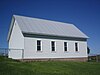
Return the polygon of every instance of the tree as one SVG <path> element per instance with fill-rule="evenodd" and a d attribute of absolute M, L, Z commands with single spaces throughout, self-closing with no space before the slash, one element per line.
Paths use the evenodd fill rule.
<path fill-rule="evenodd" d="M 89 55 L 90 51 L 90 48 L 88 46 L 87 48 L 87 52 Z"/>

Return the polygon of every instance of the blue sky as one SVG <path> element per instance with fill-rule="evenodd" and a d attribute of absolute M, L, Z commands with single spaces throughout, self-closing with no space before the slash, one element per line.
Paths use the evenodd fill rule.
<path fill-rule="evenodd" d="M 90 47 L 91 51 L 92 54 L 96 53 L 100 53 L 100 0 L 1 0 L 0 3 L 0 47 L 7 48 L 7 42 L 6 40 L 10 24 L 12 15 L 14 14 L 19 15 L 28 16 L 33 17 L 46 19 L 58 21 L 64 22 L 76 24 L 74 25 L 76 26 L 87 35 L 91 38 L 88 39 L 88 46 Z"/>

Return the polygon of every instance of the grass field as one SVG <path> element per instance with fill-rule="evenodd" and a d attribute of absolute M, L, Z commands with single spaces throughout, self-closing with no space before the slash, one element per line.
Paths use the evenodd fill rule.
<path fill-rule="evenodd" d="M 0 57 L 0 75 L 100 75 L 100 63 L 92 62 L 75 62 L 59 61 L 46 61 L 42 62 L 44 61 L 38 62 L 40 61 L 30 62 L 20 62 L 9 59 L 8 58 Z"/>

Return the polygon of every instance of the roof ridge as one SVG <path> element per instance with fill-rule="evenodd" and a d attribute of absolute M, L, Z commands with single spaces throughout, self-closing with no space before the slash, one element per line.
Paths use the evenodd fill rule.
<path fill-rule="evenodd" d="M 72 25 L 74 24 L 71 23 L 64 22 L 53 20 L 43 18 L 39 18 L 33 17 L 35 18 L 28 16 L 16 15 L 12 15 L 15 17 L 22 17 L 26 18 L 35 19 L 39 20 L 52 22 L 65 24 Z"/>

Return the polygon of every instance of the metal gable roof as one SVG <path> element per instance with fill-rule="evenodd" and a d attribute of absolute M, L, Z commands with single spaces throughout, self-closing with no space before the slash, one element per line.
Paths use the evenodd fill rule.
<path fill-rule="evenodd" d="M 47 20 L 35 18 L 26 17 L 22 16 L 14 15 L 14 17 L 18 24 L 22 32 L 25 33 L 37 34 L 52 35 L 58 36 L 71 37 L 86 38 L 88 38 L 88 36 L 87 36 L 76 27 L 72 24 L 59 22 Z"/>

